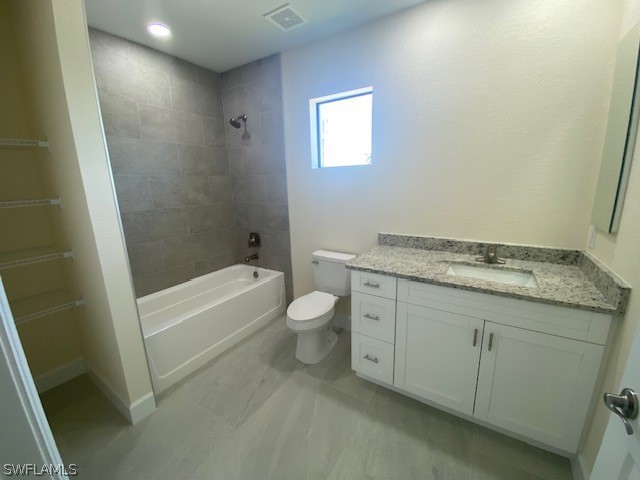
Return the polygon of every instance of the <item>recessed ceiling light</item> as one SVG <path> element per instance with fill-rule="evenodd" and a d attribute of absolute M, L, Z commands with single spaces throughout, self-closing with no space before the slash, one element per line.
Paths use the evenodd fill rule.
<path fill-rule="evenodd" d="M 151 23 L 147 25 L 147 31 L 152 35 L 158 37 L 166 37 L 170 35 L 171 31 L 169 27 L 163 24 L 159 23 Z"/>

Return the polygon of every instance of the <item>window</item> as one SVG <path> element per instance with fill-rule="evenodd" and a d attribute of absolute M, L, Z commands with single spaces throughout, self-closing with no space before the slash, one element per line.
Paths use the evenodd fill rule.
<path fill-rule="evenodd" d="M 312 167 L 316 168 L 370 165 L 372 156 L 372 119 L 373 87 L 367 87 L 362 89 L 350 91 L 310 100 Z"/>

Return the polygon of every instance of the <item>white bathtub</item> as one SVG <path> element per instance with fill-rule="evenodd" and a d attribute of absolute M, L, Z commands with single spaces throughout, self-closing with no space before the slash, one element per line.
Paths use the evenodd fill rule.
<path fill-rule="evenodd" d="M 156 393 L 161 392 L 197 369 L 236 343 L 240 341 L 285 311 L 284 273 L 240 264 L 193 279 L 187 282 L 138 299 L 142 328 L 153 382 Z M 252 276 L 257 270 L 258 278 Z"/>

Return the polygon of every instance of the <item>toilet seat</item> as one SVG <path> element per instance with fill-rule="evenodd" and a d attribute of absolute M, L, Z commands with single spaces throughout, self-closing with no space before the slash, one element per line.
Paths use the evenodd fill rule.
<path fill-rule="evenodd" d="M 314 291 L 295 300 L 290 304 L 287 310 L 287 315 L 289 319 L 295 322 L 305 322 L 312 321 L 324 316 L 333 310 L 337 299 L 334 295 L 327 293 L 318 291 Z"/>

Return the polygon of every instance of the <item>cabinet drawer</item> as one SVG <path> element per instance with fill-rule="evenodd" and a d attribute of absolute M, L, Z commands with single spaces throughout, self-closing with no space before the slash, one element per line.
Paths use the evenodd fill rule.
<path fill-rule="evenodd" d="M 388 276 L 372 273 L 356 271 L 352 271 L 351 278 L 351 285 L 352 291 L 360 292 L 391 299 L 396 299 L 396 286 L 397 282 L 396 278 Z"/>
<path fill-rule="evenodd" d="M 351 301 L 352 309 L 352 331 L 380 340 L 390 343 L 394 343 L 395 333 L 396 307 L 396 301 L 392 299 L 383 298 L 357 292 L 353 292 Z"/>
<path fill-rule="evenodd" d="M 353 332 L 352 333 L 352 369 L 368 376 L 389 384 L 393 384 L 394 354 L 394 345 Z"/>

